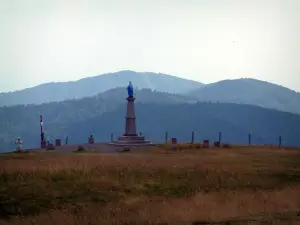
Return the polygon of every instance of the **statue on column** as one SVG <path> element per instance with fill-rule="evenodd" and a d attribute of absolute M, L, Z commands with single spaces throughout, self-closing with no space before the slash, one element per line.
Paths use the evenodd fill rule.
<path fill-rule="evenodd" d="M 127 88 L 128 96 L 129 98 L 133 98 L 134 96 L 132 83 L 130 81 L 129 84 Z"/>

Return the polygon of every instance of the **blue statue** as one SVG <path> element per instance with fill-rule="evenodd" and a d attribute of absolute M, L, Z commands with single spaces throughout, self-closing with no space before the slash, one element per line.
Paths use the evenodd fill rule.
<path fill-rule="evenodd" d="M 133 92 L 133 87 L 131 82 L 129 82 L 129 84 L 127 88 L 128 96 L 129 98 L 133 98 L 134 93 Z"/>

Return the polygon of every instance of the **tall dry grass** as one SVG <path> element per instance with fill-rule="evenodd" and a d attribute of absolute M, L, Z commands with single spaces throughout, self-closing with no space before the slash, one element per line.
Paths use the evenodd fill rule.
<path fill-rule="evenodd" d="M 179 151 L 166 150 L 161 147 L 147 151 L 141 149 L 131 153 L 111 154 L 84 153 L 76 154 L 72 153 L 66 154 L 49 153 L 39 154 L 10 154 L 0 156 L 0 224 L 132 224 L 265 224 L 300 224 L 300 154 L 294 150 L 284 150 L 260 148 L 242 149 L 190 149 Z"/>

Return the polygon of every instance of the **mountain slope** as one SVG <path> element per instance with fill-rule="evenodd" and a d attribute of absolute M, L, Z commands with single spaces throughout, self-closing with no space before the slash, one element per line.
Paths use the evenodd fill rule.
<path fill-rule="evenodd" d="M 90 97 L 74 100 L 68 100 L 60 102 L 45 103 L 40 105 L 20 105 L 8 107 L 0 107 L 0 151 L 4 149 L 9 144 L 9 148 L 13 147 L 14 139 L 18 136 L 25 138 L 24 142 L 31 143 L 27 140 L 37 140 L 39 137 L 39 115 L 43 115 L 46 130 L 49 124 L 56 124 L 60 130 L 64 130 L 65 126 L 64 123 L 69 124 L 94 118 L 101 115 L 106 112 L 110 112 L 116 110 L 121 105 L 125 104 L 127 95 L 125 88 L 116 88 L 106 92 Z M 138 97 L 135 102 L 150 103 L 155 103 L 160 105 L 165 104 L 195 103 L 197 102 L 189 97 L 148 90 L 135 90 L 135 95 Z M 28 146 L 32 146 L 30 143 Z"/>
<path fill-rule="evenodd" d="M 181 142 L 191 141 L 191 131 L 196 130 L 196 140 L 201 141 L 206 138 L 212 141 L 218 140 L 218 134 L 221 130 L 223 141 L 235 144 L 248 144 L 248 134 L 251 133 L 252 137 L 252 144 L 267 144 L 278 145 L 279 136 L 282 136 L 282 141 L 283 145 L 292 146 L 300 146 L 300 141 L 297 135 L 300 131 L 300 116 L 295 114 L 287 113 L 255 106 L 227 103 L 209 103 L 187 104 L 160 105 L 154 104 L 143 104 L 139 103 L 136 105 L 137 125 L 137 129 L 147 136 L 151 141 L 163 142 L 165 132 L 168 131 L 170 137 L 176 137 Z M 92 132 L 98 141 L 109 141 L 109 135 L 112 131 L 116 136 L 122 134 L 124 130 L 124 118 L 125 104 L 111 113 L 105 113 L 101 116 L 85 121 L 74 123 L 67 129 L 67 133 L 74 138 L 75 143 L 87 142 L 85 132 Z M 104 127 L 109 129 L 100 129 L 99 124 Z M 82 130 L 76 129 L 81 126 Z"/>
<path fill-rule="evenodd" d="M 296 113 L 300 114 L 300 93 L 298 93 L 285 87 L 262 81 L 253 79 L 245 79 L 227 80 L 221 81 L 203 86 L 203 87 L 188 93 L 187 96 L 192 96 L 196 98 L 200 101 L 224 102 L 233 103 L 248 104 L 260 106 L 268 108 L 278 109 L 278 110 Z"/>
<path fill-rule="evenodd" d="M 184 79 L 164 74 L 149 73 L 151 72 L 140 73 L 132 71 L 120 71 L 120 72 L 105 74 L 98 76 L 86 78 L 77 81 L 71 82 L 49 83 L 18 91 L 0 94 L 0 106 L 8 106 L 20 104 L 39 104 L 49 102 L 61 101 L 69 99 L 79 99 L 85 97 L 93 96 L 99 93 L 104 92 L 110 89 L 118 87 L 126 87 L 131 80 L 135 87 L 144 88 L 150 88 L 154 90 L 172 93 L 184 93 L 202 86 L 202 83 Z"/>

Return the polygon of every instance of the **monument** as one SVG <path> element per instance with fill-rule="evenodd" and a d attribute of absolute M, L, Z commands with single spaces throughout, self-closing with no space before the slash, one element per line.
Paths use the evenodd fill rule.
<path fill-rule="evenodd" d="M 40 147 L 42 148 L 46 148 L 47 145 L 43 129 L 43 118 L 41 114 L 40 116 L 40 132 L 41 138 Z"/>
<path fill-rule="evenodd" d="M 135 97 L 134 96 L 133 87 L 131 82 L 129 82 L 129 84 L 127 88 L 128 96 L 126 99 L 127 101 L 127 108 L 125 126 L 125 131 L 123 135 L 119 137 L 117 141 L 113 141 L 110 143 L 111 145 L 122 146 L 129 146 L 127 147 L 134 146 L 149 145 L 150 141 L 149 140 L 145 140 L 145 137 L 141 135 L 138 135 L 136 131 L 136 120 L 134 106 Z"/>

